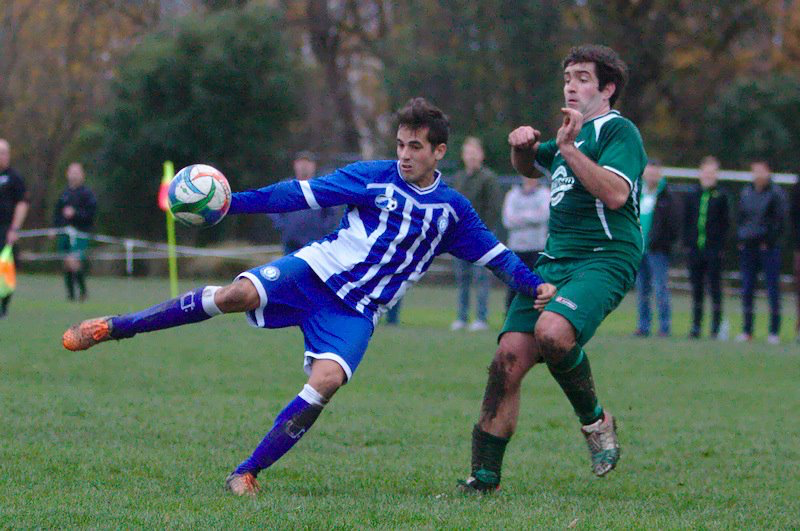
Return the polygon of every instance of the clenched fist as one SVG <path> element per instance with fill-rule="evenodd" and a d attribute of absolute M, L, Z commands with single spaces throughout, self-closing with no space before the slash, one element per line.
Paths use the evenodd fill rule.
<path fill-rule="evenodd" d="M 508 141 L 512 148 L 520 151 L 525 150 L 532 149 L 534 145 L 538 142 L 541 136 L 541 132 L 529 126 L 522 126 L 513 130 L 508 137 Z"/>

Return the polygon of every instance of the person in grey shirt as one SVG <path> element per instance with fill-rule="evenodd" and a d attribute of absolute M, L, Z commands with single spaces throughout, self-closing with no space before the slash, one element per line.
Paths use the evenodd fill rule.
<path fill-rule="evenodd" d="M 305 210 L 268 215 L 280 233 L 285 255 L 289 254 L 299 249 L 309 242 L 317 240 L 331 232 L 340 221 L 342 213 L 340 209 L 331 207 L 314 210 Z M 315 176 L 317 167 L 315 155 L 309 151 L 301 151 L 295 157 L 293 164 L 294 175 L 297 180 L 308 180 Z"/>
<path fill-rule="evenodd" d="M 743 331 L 736 339 L 740 341 L 748 341 L 752 340 L 754 315 L 753 300 L 758 273 L 761 268 L 765 274 L 770 310 L 770 317 L 768 343 L 779 344 L 780 320 L 780 279 L 781 257 L 780 241 L 787 218 L 787 201 L 783 192 L 778 185 L 771 181 L 770 165 L 765 160 L 756 160 L 751 165 L 753 181 L 742 190 L 739 203 L 736 234 L 741 263 L 742 298 L 743 312 Z"/>
<path fill-rule="evenodd" d="M 522 178 L 522 185 L 516 185 L 507 192 L 504 200 L 502 212 L 502 220 L 504 227 L 508 230 L 507 247 L 516 253 L 529 268 L 533 269 L 540 252 L 544 249 L 548 234 L 548 226 L 550 203 L 550 188 L 546 179 L 534 179 Z M 513 290 L 509 289 L 506 298 L 506 309 L 508 309 L 515 294 Z"/>

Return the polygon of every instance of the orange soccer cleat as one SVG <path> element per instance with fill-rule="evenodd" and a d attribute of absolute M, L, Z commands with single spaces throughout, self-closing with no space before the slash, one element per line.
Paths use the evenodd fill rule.
<path fill-rule="evenodd" d="M 110 317 L 103 317 L 86 320 L 67 329 L 62 337 L 63 346 L 67 349 L 73 351 L 85 350 L 101 342 L 112 339 L 111 332 L 111 324 Z"/>
<path fill-rule="evenodd" d="M 226 489 L 230 490 L 232 493 L 238 496 L 246 495 L 255 496 L 260 490 L 260 486 L 253 474 L 249 472 L 238 474 L 234 472 L 227 477 L 225 483 Z"/>

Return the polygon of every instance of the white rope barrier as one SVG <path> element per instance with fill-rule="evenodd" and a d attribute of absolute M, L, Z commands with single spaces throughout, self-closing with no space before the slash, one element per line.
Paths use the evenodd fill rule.
<path fill-rule="evenodd" d="M 81 232 L 72 227 L 50 228 L 19 231 L 19 238 L 50 236 L 66 234 L 73 238 L 81 237 L 102 243 L 122 246 L 125 251 L 119 252 L 94 250 L 90 252 L 91 260 L 107 261 L 126 260 L 126 274 L 133 275 L 133 260 L 156 260 L 168 258 L 168 245 L 164 243 L 130 238 L 120 238 L 111 236 Z M 282 245 L 271 245 L 249 246 L 225 249 L 213 249 L 185 246 L 176 246 L 176 252 L 179 257 L 209 257 L 222 258 L 239 261 L 245 261 L 255 255 L 283 255 Z M 62 261 L 66 253 L 21 251 L 18 259 L 25 261 Z M 437 258 L 427 271 L 438 273 L 452 273 L 452 255 L 446 254 Z M 669 271 L 669 278 L 681 281 L 688 281 L 688 270 L 672 267 Z M 722 272 L 722 278 L 727 281 L 739 281 L 742 275 L 737 271 Z M 793 283 L 793 275 L 783 274 L 780 278 L 783 283 Z"/>
<path fill-rule="evenodd" d="M 18 233 L 20 238 L 53 237 L 60 235 L 67 235 L 74 245 L 75 238 L 83 238 L 103 244 L 122 246 L 122 251 L 92 250 L 88 251 L 92 261 L 112 261 L 125 260 L 126 275 L 132 275 L 134 270 L 134 260 L 160 260 L 168 257 L 168 244 L 132 238 L 122 238 L 106 235 L 82 232 L 70 226 L 66 227 L 23 230 Z M 212 249 L 184 246 L 176 246 L 176 256 L 181 257 L 213 257 L 245 262 L 254 255 L 283 255 L 283 248 L 279 245 L 262 245 L 223 249 Z M 37 262 L 60 261 L 64 259 L 66 252 L 38 252 L 23 250 L 18 255 L 19 261 Z"/>

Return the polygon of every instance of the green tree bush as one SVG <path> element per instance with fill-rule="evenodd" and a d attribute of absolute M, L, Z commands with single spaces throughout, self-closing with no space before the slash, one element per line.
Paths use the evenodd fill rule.
<path fill-rule="evenodd" d="M 710 108 L 706 117 L 706 135 L 713 154 L 717 154 L 725 167 L 745 168 L 755 158 L 766 158 L 775 169 L 796 172 L 800 167 L 800 78 L 786 75 L 774 75 L 763 78 L 738 80 L 722 93 L 717 103 Z"/>
<path fill-rule="evenodd" d="M 100 228 L 117 233 L 161 237 L 164 216 L 157 210 L 156 199 L 163 161 L 172 159 L 177 169 L 192 163 L 206 163 L 216 166 L 227 175 L 234 189 L 260 186 L 282 174 L 290 139 L 287 129 L 299 110 L 294 96 L 298 77 L 291 52 L 283 43 L 280 19 L 273 11 L 261 9 L 223 10 L 206 16 L 181 18 L 174 29 L 149 36 L 132 51 L 113 83 L 114 101 L 100 121 L 104 139 L 96 152 L 95 179 L 104 188 Z"/>

